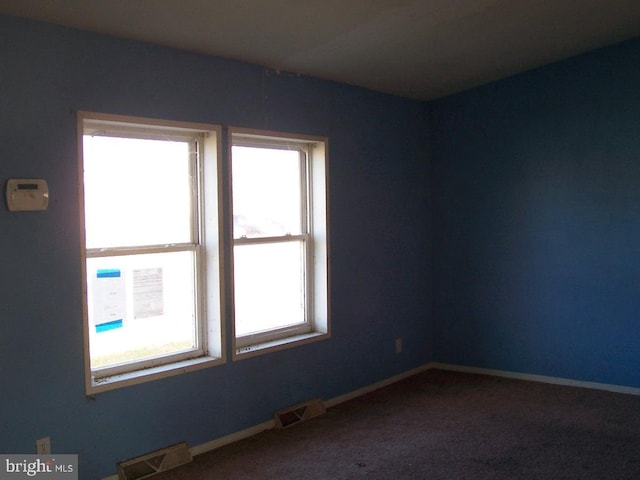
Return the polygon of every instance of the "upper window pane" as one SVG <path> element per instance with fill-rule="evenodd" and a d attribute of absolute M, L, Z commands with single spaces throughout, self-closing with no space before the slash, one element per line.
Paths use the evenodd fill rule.
<path fill-rule="evenodd" d="M 83 140 L 84 158 L 85 214 L 86 248 L 124 247 L 192 242 L 191 211 L 192 206 L 190 146 L 188 141 L 176 141 L 84 135 Z"/>
<path fill-rule="evenodd" d="M 233 204 L 234 238 L 282 236 L 288 234 L 294 235 L 302 233 L 301 151 L 259 147 L 232 146 Z"/>

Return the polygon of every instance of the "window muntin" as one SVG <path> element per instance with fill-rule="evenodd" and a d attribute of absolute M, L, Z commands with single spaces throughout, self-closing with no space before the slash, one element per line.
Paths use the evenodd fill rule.
<path fill-rule="evenodd" d="M 252 353 L 271 347 L 278 348 L 296 341 L 304 341 L 328 333 L 326 198 L 325 144 L 322 140 L 310 137 L 290 138 L 231 128 L 230 167 L 231 175 L 233 230 L 233 255 L 234 343 L 237 356 Z"/>
<path fill-rule="evenodd" d="M 109 385 L 128 384 L 169 375 L 219 362 L 222 356 L 220 312 L 220 291 L 218 201 L 218 129 L 207 125 L 175 123 L 81 112 L 79 119 L 79 151 L 82 181 L 81 189 L 85 271 L 85 342 L 87 378 L 87 391 L 92 392 L 115 387 Z"/>

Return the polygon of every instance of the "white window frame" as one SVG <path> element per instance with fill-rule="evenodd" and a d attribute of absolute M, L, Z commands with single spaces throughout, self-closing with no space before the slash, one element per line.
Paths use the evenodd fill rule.
<path fill-rule="evenodd" d="M 232 246 L 231 263 L 231 289 L 232 305 L 235 305 L 234 290 L 234 257 L 233 250 L 236 246 L 294 241 L 302 241 L 305 246 L 305 320 L 302 324 L 241 336 L 235 335 L 235 308 L 231 308 L 233 359 L 240 359 L 320 340 L 330 337 L 329 299 L 328 230 L 328 202 L 327 191 L 328 175 L 327 162 L 328 138 L 305 135 L 294 135 L 277 132 L 230 127 L 228 131 L 229 187 L 229 196 L 230 218 L 233 218 L 233 194 L 232 190 L 233 168 L 232 148 L 236 145 L 243 146 L 284 149 L 294 149 L 304 151 L 305 158 L 301 160 L 301 178 L 303 229 L 301 234 L 272 237 L 244 238 L 234 238 L 232 227 L 227 235 Z"/>
<path fill-rule="evenodd" d="M 220 226 L 221 184 L 220 163 L 221 153 L 221 128 L 215 125 L 168 121 L 145 118 L 87 112 L 78 112 L 78 139 L 80 222 L 81 229 L 85 368 L 85 382 L 87 395 L 166 377 L 224 363 L 225 359 L 223 336 L 224 326 L 222 321 L 223 283 L 221 264 L 221 230 Z M 197 138 L 198 150 L 193 162 L 193 230 L 191 243 L 182 244 L 86 249 L 85 228 L 83 169 L 83 138 L 85 134 L 126 136 L 132 138 L 153 138 L 191 140 Z M 196 306 L 196 348 L 189 351 L 108 367 L 91 369 L 86 259 L 116 255 L 128 255 L 192 251 L 196 254 L 195 302 Z"/>

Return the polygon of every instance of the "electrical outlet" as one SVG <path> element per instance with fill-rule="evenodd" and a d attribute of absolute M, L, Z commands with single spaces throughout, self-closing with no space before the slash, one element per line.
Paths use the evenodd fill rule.
<path fill-rule="evenodd" d="M 402 338 L 397 338 L 395 341 L 395 348 L 396 354 L 398 354 L 402 352 Z"/>
<path fill-rule="evenodd" d="M 36 454 L 41 455 L 46 455 L 51 454 L 50 437 L 47 437 L 39 439 L 36 442 Z"/>

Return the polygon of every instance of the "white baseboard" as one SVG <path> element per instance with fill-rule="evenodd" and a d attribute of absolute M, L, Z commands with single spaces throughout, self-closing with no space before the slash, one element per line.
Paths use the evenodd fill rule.
<path fill-rule="evenodd" d="M 266 430 L 274 429 L 275 425 L 275 420 L 270 420 L 254 426 L 213 440 L 190 448 L 190 451 L 193 456 L 199 455 L 226 445 L 258 434 Z"/>
<path fill-rule="evenodd" d="M 585 381 L 531 374 L 466 366 L 461 365 L 438 363 L 430 363 L 428 368 L 487 375 L 529 381 L 559 385 L 582 388 L 593 389 L 640 396 L 640 388 L 609 384 Z"/>
<path fill-rule="evenodd" d="M 392 384 L 427 370 L 436 369 L 466 373 L 471 373 L 523 380 L 574 387 L 593 389 L 640 396 L 640 388 L 592 382 L 582 381 L 546 376 L 490 369 L 443 363 L 430 362 L 419 367 L 401 373 L 367 386 L 325 401 L 325 406 L 329 408 Z M 194 456 L 202 454 L 252 436 L 275 427 L 275 420 L 270 420 L 251 427 L 190 448 L 190 452 Z M 113 475 L 102 480 L 118 480 L 118 476 Z"/>
<path fill-rule="evenodd" d="M 232 443 L 245 439 L 258 434 L 266 430 L 274 429 L 275 425 L 275 420 L 271 420 L 234 433 L 189 448 L 191 455 L 194 456 L 202 454 Z M 102 480 L 119 480 L 118 474 L 103 478 Z"/>
<path fill-rule="evenodd" d="M 189 448 L 189 450 L 193 456 L 199 455 L 252 436 L 275 427 L 275 420 L 270 420 L 248 428 Z M 409 377 L 432 368 L 432 364 L 427 364 L 401 373 L 373 384 L 334 398 L 328 400 L 324 402 L 327 408 L 332 407 L 347 401 L 392 384 Z M 101 480 L 118 480 L 118 475 L 112 475 Z"/>
<path fill-rule="evenodd" d="M 392 384 L 404 379 L 432 368 L 431 364 L 429 363 L 424 365 L 402 373 L 393 376 L 373 384 L 325 401 L 326 408 L 330 408 L 339 404 Z"/>

